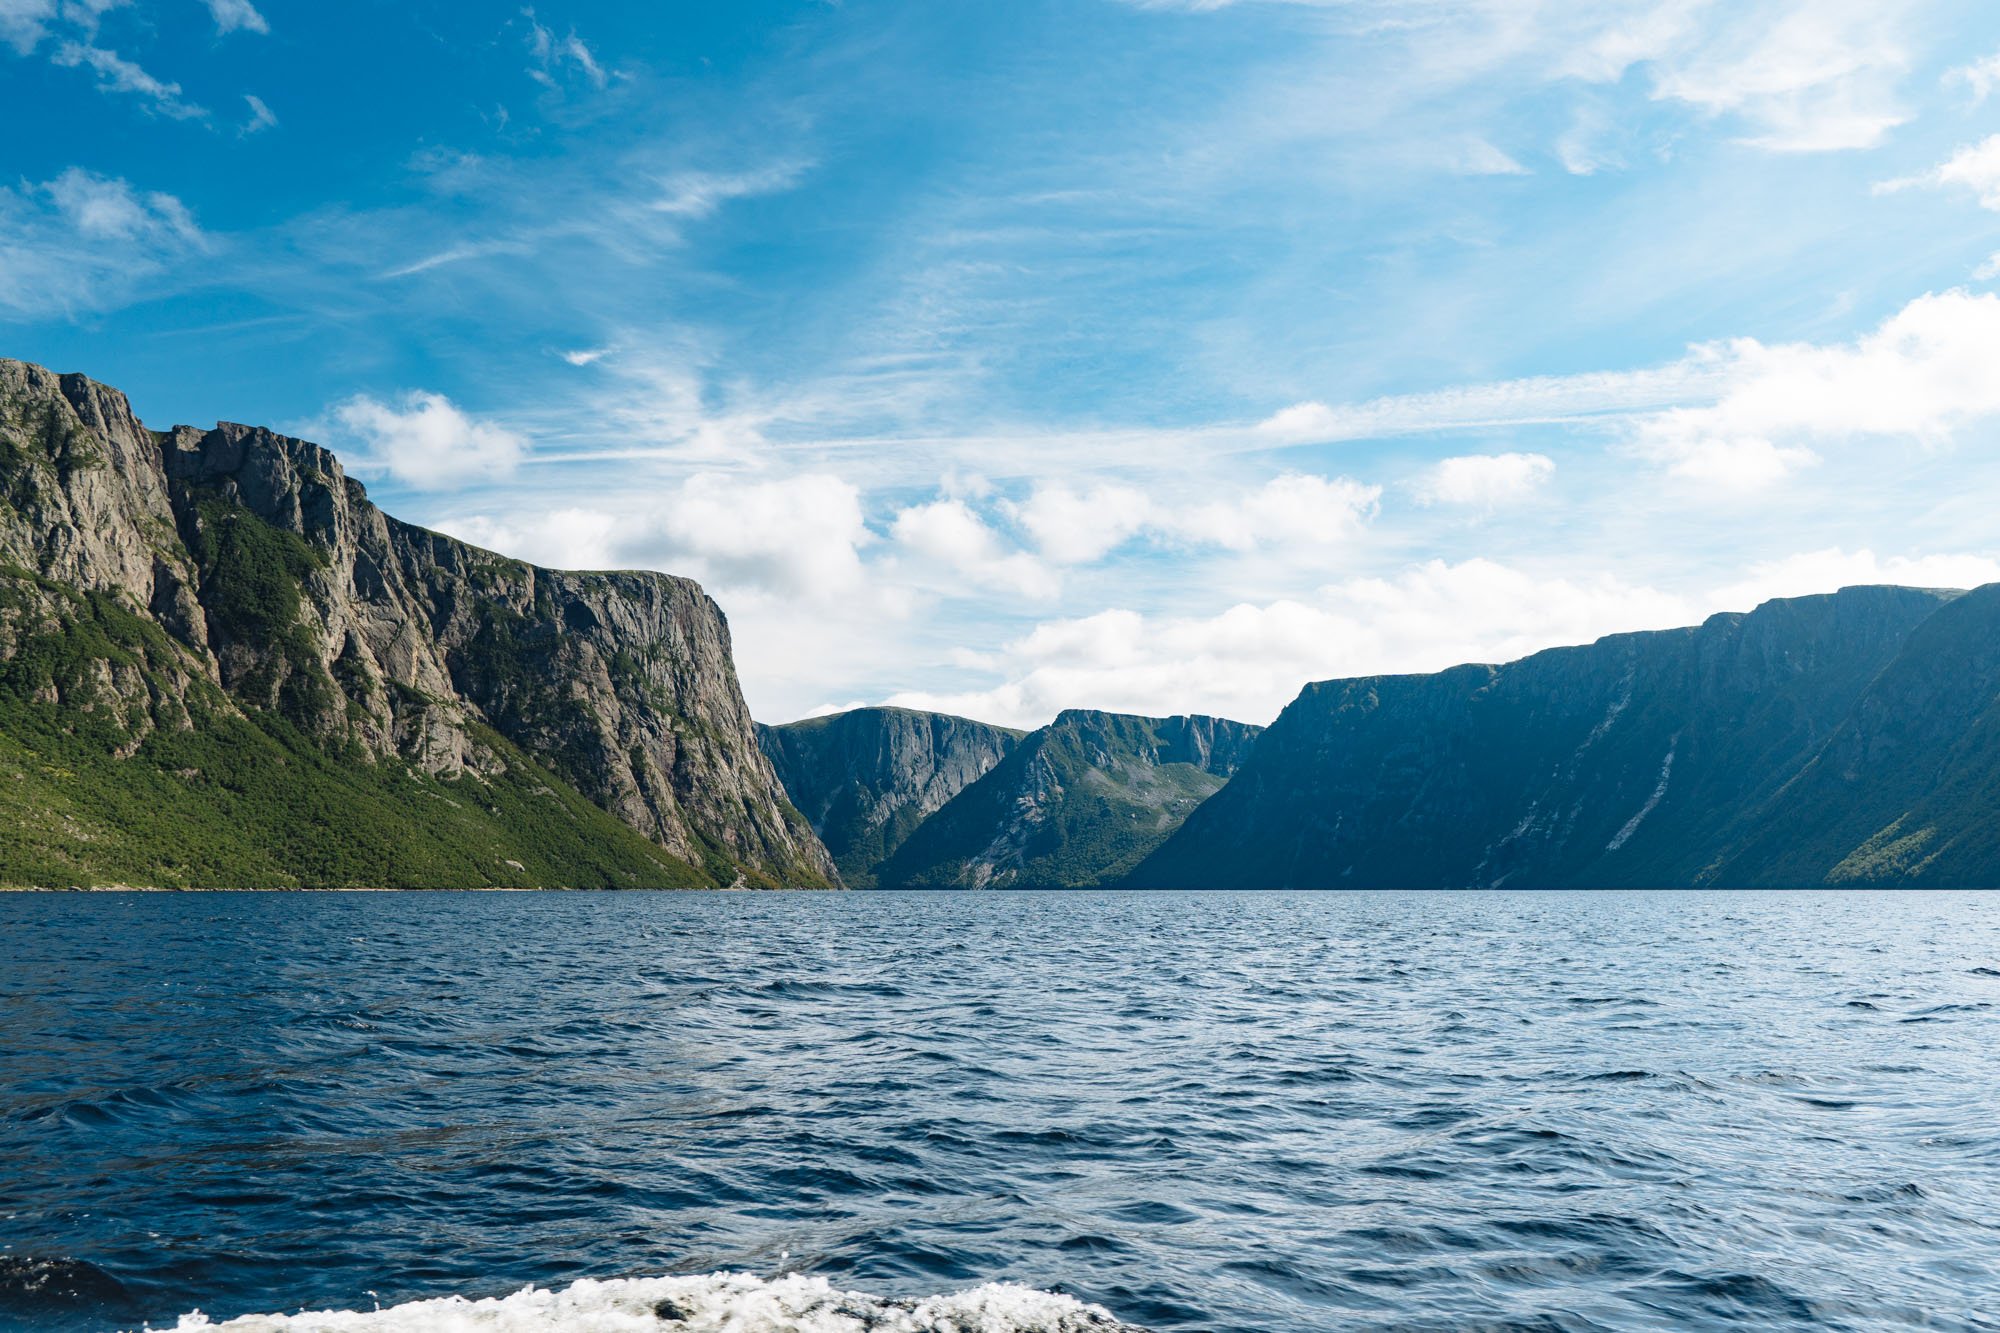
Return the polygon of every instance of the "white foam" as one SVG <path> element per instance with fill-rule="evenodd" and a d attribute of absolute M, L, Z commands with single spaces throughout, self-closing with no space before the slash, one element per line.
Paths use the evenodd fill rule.
<path fill-rule="evenodd" d="M 198 1311 L 182 1317 L 170 1333 L 537 1333 L 1134 1333 L 1102 1309 L 1065 1296 L 1005 1283 L 914 1301 L 890 1300 L 836 1289 L 822 1278 L 793 1275 L 768 1280 L 740 1272 L 700 1276 L 580 1281 L 560 1291 L 529 1287 L 504 1297 L 470 1300 L 454 1296 L 369 1311 L 344 1310 L 246 1316 L 217 1323 Z"/>

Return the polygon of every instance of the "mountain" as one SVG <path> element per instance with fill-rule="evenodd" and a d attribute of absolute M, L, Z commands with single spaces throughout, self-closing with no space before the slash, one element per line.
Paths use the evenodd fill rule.
<path fill-rule="evenodd" d="M 830 857 L 785 796 L 759 747 L 735 677 L 725 619 L 693 582 L 652 573 L 559 573 L 508 559 L 383 515 L 325 449 L 255 427 L 144 429 L 121 394 L 83 377 L 0 360 L 0 883 L 234 886 L 827 886 L 838 882 Z"/>
<path fill-rule="evenodd" d="M 1072 709 L 1022 741 L 1001 761 L 923 822 L 876 871 L 881 886 L 901 888 L 1088 888 L 1114 883 L 1169 836 L 1187 815 L 1224 785 L 1243 762 L 1261 729 L 1212 717 L 1148 718 Z"/>
<path fill-rule="evenodd" d="M 1921 624 L 1812 759 L 1762 810 L 1754 833 L 1722 860 L 1712 876 L 1718 883 L 1866 885 L 1904 887 L 2000 888 L 2000 679 L 2000 585 L 1988 585 L 1954 599 Z"/>
<path fill-rule="evenodd" d="M 1024 736 L 1022 732 L 950 716 L 899 708 L 873 707 L 776 726 L 758 726 L 758 739 L 788 794 L 832 854 L 845 883 L 856 888 L 874 887 L 878 868 L 926 818 L 1005 758 Z"/>
<path fill-rule="evenodd" d="M 1466 666 L 1435 674 L 1340 680 L 1310 685 L 1270 728 L 1239 775 L 1130 875 L 1128 884 L 1149 887 L 1585 887 L 1802 884 L 1825 883 L 1847 857 L 1933 788 L 1931 771 L 1952 745 L 1951 731 L 1993 698 L 1997 638 L 1970 623 L 1992 600 L 1937 591 L 1873 587 L 1768 603 L 1751 613 L 1715 616 L 1697 628 L 1617 636 L 1499 666 Z M 1885 783 L 1871 745 L 1901 760 L 1894 783 Z M 1947 693 L 1956 712 L 1933 713 Z"/>

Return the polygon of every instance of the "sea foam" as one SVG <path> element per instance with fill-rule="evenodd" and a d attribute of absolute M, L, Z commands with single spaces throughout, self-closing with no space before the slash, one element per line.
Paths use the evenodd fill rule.
<path fill-rule="evenodd" d="M 475 1300 L 455 1296 L 419 1301 L 369 1311 L 343 1310 L 243 1316 L 218 1323 L 198 1311 L 182 1317 L 170 1333 L 449 1333 L 1003 1333 L 1140 1333 L 1105 1310 L 1065 1296 L 1004 1282 L 918 1300 L 889 1299 L 836 1289 L 823 1278 L 792 1275 L 767 1280 L 743 1272 L 699 1276 L 579 1281 L 559 1291 L 529 1286 L 508 1296 Z"/>

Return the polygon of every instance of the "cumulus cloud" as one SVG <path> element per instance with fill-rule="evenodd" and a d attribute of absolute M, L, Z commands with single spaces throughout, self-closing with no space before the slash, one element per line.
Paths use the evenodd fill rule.
<path fill-rule="evenodd" d="M 186 206 L 170 193 L 140 190 L 127 181 L 72 168 L 48 182 L 11 189 L 0 187 L 0 309 L 28 317 L 68 314 L 120 304 L 187 257 L 209 249 L 209 241 Z"/>
<path fill-rule="evenodd" d="M 454 514 L 436 520 L 439 527 L 455 536 L 541 565 L 572 569 L 648 568 L 692 577 L 724 595 L 797 601 L 850 598 L 865 592 L 860 549 L 875 540 L 867 528 L 856 488 L 829 474 L 803 474 L 781 479 L 749 479 L 730 474 L 706 472 L 654 487 L 632 487 L 626 496 L 535 512 Z"/>
<path fill-rule="evenodd" d="M 1915 187 L 1940 187 L 1963 186 L 1976 193 L 1983 208 L 2000 212 L 2000 135 L 1993 135 L 1975 144 L 1961 147 L 1945 162 L 1928 172 L 1881 182 L 1874 189 L 1879 194 L 1892 193 Z"/>
<path fill-rule="evenodd" d="M 1846 344 L 1766 344 L 1750 338 L 1697 350 L 1697 354 L 1727 366 L 1728 390 L 1711 406 L 1672 409 L 1642 418 L 1636 428 L 1636 451 L 1690 481 L 1738 489 L 1756 489 L 1784 478 L 1820 460 L 1814 445 L 1861 438 L 1903 439 L 1929 446 L 1944 444 L 1968 423 L 2000 415 L 2000 377 L 1991 372 L 2000 361 L 2000 296 L 1956 290 L 1917 298 L 1874 330 Z"/>
<path fill-rule="evenodd" d="M 238 31 L 266 34 L 270 31 L 267 21 L 249 0 L 204 0 L 218 31 L 222 35 Z"/>
<path fill-rule="evenodd" d="M 1080 564 L 1096 561 L 1138 534 L 1153 519 L 1153 504 L 1144 492 L 1130 486 L 1104 485 L 1080 492 L 1060 484 L 1037 486 L 1028 501 L 1009 507 L 1013 517 L 1026 530 L 1044 557 L 1058 564 Z"/>
<path fill-rule="evenodd" d="M 890 701 L 908 706 L 933 708 L 1015 725 L 1041 725 L 1063 707 L 1095 707 L 1153 715 L 1193 711 L 1267 722 L 1310 680 L 1356 675 L 1436 670 L 1462 662 L 1508 660 L 1545 647 L 1589 641 L 1608 633 L 1686 624 L 1699 616 L 1685 599 L 1610 579 L 1549 578 L 1482 559 L 1457 563 L 1430 561 L 1388 578 L 1356 578 L 1329 585 L 1308 597 L 1234 606 L 1213 616 L 1149 616 L 1125 608 L 1044 623 L 1003 648 L 999 665 L 1008 678 L 996 687 L 954 694 L 905 692 Z"/>
<path fill-rule="evenodd" d="M 158 79 L 137 64 L 122 57 L 115 51 L 74 41 L 67 41 L 57 48 L 52 58 L 57 65 L 71 68 L 87 67 L 97 74 L 99 88 L 105 91 L 140 97 L 153 112 L 175 119 L 206 119 L 207 109 L 182 101 L 180 84 Z"/>
<path fill-rule="evenodd" d="M 441 490 L 509 477 L 528 452 L 527 442 L 514 431 L 469 416 L 442 394 L 414 390 L 389 403 L 361 394 L 335 407 L 332 418 L 364 447 L 358 466 L 381 469 L 403 484 L 419 489 Z"/>
<path fill-rule="evenodd" d="M 1979 60 L 1947 71 L 1942 80 L 1946 87 L 1965 87 L 1974 105 L 1982 104 L 2000 85 L 2000 51 Z"/>
<path fill-rule="evenodd" d="M 1416 492 L 1419 503 L 1490 509 L 1527 499 L 1539 490 L 1555 472 L 1555 461 L 1543 454 L 1507 453 L 1496 455 L 1473 455 L 1448 458 L 1433 466 L 1417 483 Z"/>
<path fill-rule="evenodd" d="M 901 548 L 920 563 L 958 575 L 977 586 L 1012 593 L 1032 599 L 1053 598 L 1060 590 L 1059 578 L 1040 561 L 1026 552 L 1006 550 L 998 534 L 963 499 L 943 498 L 932 502 L 903 509 L 893 521 L 892 535 Z"/>
<path fill-rule="evenodd" d="M 1330 478 L 1289 472 L 1240 497 L 1205 502 L 1159 519 L 1161 529 L 1190 541 L 1213 544 L 1238 552 L 1261 546 L 1319 546 L 1344 541 L 1356 535 L 1377 510 L 1382 489 L 1342 477 Z"/>
<path fill-rule="evenodd" d="M 2000 557 L 1990 553 L 1941 553 L 1879 557 L 1870 549 L 1827 548 L 1754 564 L 1741 579 L 1717 590 L 1705 603 L 1717 610 L 1747 610 L 1774 598 L 1805 596 L 1851 586 L 1887 584 L 1936 588 L 1970 588 L 2000 581 Z"/>

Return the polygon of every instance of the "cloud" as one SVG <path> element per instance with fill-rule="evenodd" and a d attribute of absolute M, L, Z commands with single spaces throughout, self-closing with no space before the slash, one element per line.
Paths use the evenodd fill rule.
<path fill-rule="evenodd" d="M 1458 562 L 1429 561 L 1387 578 L 1355 578 L 1328 585 L 1311 596 L 1235 606 L 1211 616 L 1155 616 L 1118 608 L 1086 617 L 1045 622 L 1001 649 L 1000 664 L 1008 679 L 995 687 L 958 693 L 904 692 L 889 701 L 1022 726 L 1041 725 L 1063 707 L 1094 707 L 1152 715 L 1199 711 L 1260 723 L 1271 719 L 1306 681 L 1358 675 L 1437 670 L 1463 662 L 1509 660 L 1545 647 L 1590 641 L 1607 633 L 1682 625 L 1700 617 L 1686 599 L 1611 579 L 1543 577 L 1485 559 Z"/>
<path fill-rule="evenodd" d="M 204 0 L 220 35 L 238 31 L 245 31 L 268 35 L 269 29 L 267 21 L 249 0 Z"/>
<path fill-rule="evenodd" d="M 1128 486 L 1104 485 L 1082 493 L 1060 484 L 1038 485 L 1027 502 L 1009 507 L 1010 515 L 1026 530 L 1045 559 L 1064 565 L 1094 562 L 1132 538 L 1153 521 L 1153 502 L 1141 491 Z"/>
<path fill-rule="evenodd" d="M 590 365 L 606 356 L 611 349 L 604 347 L 567 350 L 560 353 L 562 359 L 572 366 L 583 367 Z"/>
<path fill-rule="evenodd" d="M 259 97 L 245 93 L 244 99 L 252 114 L 239 131 L 240 136 L 248 136 L 280 125 L 279 119 Z"/>
<path fill-rule="evenodd" d="M 1897 85 L 1911 63 L 1900 32 L 1912 6 L 1895 0 L 1789 0 L 1781 5 L 1744 6 L 1728 19 L 1711 10 L 1712 21 L 1703 27 L 1683 27 L 1693 40 L 1670 44 L 1653 61 L 1656 97 L 1683 102 L 1710 115 L 1736 114 L 1753 127 L 1743 142 L 1777 152 L 1816 152 L 1870 148 L 1911 117 L 1897 94 Z M 1662 5 L 1656 13 L 1691 16 L 1694 5 Z"/>
<path fill-rule="evenodd" d="M 803 163 L 783 163 L 750 171 L 733 173 L 682 172 L 661 181 L 661 194 L 647 206 L 653 212 L 679 218 L 700 219 L 709 217 L 731 200 L 779 193 L 793 188 L 809 168 Z"/>
<path fill-rule="evenodd" d="M 1764 344 L 1748 338 L 1695 351 L 1727 367 L 1728 388 L 1712 406 L 1671 409 L 1639 419 L 1633 445 L 1639 453 L 1689 481 L 1741 490 L 1767 486 L 1819 461 L 1813 445 L 1869 438 L 1939 446 L 1967 424 L 2000 415 L 2000 378 L 1991 369 L 2000 362 L 2000 296 L 1955 290 L 1915 299 L 1875 329 L 1846 344 Z"/>
<path fill-rule="evenodd" d="M 1555 474 L 1555 461 L 1543 454 L 1508 453 L 1496 455 L 1473 455 L 1448 458 L 1433 466 L 1416 485 L 1417 497 L 1422 504 L 1473 507 L 1491 509 L 1530 498 Z"/>
<path fill-rule="evenodd" d="M 1060 590 L 1059 578 L 1043 564 L 1028 553 L 1004 550 L 998 534 L 961 499 L 947 498 L 901 510 L 892 524 L 892 535 L 899 546 L 922 566 L 959 576 L 976 586 L 1033 599 L 1053 598 Z"/>
<path fill-rule="evenodd" d="M 1874 187 L 1877 194 L 1887 194 L 1917 187 L 1965 186 L 1978 195 L 1981 206 L 1989 210 L 2000 211 L 2000 135 L 1993 135 L 1978 143 L 1961 147 L 1945 162 L 1930 171 L 1911 176 L 1881 182 Z"/>
<path fill-rule="evenodd" d="M 0 0 L 0 41 L 4 41 L 20 55 L 29 55 L 47 35 L 47 25 L 56 15 L 55 0 Z"/>
<path fill-rule="evenodd" d="M 857 489 L 836 477 L 822 473 L 753 481 L 724 473 L 700 473 L 661 487 L 626 486 L 626 494 L 540 512 L 446 516 L 435 521 L 441 530 L 507 554 L 556 568 L 652 568 L 690 576 L 722 595 L 804 602 L 867 597 L 860 550 L 875 540 L 865 524 Z"/>
<path fill-rule="evenodd" d="M 1704 604 L 1718 610 L 1748 610 L 1770 599 L 1804 596 L 1851 586 L 1887 584 L 1931 588 L 1970 588 L 2000 581 L 2000 555 L 1972 553 L 1948 553 L 1879 557 L 1869 548 L 1850 552 L 1840 548 L 1827 548 L 1752 565 L 1741 580 L 1715 591 Z"/>
<path fill-rule="evenodd" d="M 12 189 L 0 187 L 0 310 L 31 318 L 105 308 L 130 298 L 153 278 L 187 258 L 211 247 L 189 209 L 170 193 L 140 190 L 125 180 L 70 168 L 51 181 Z"/>
<path fill-rule="evenodd" d="M 586 43 L 572 29 L 566 36 L 558 37 L 555 32 L 538 21 L 533 7 L 520 11 L 529 24 L 528 50 L 537 64 L 527 72 L 539 83 L 553 90 L 558 87 L 558 77 L 565 65 L 572 66 L 596 89 L 603 90 L 608 84 L 610 76 Z"/>
<path fill-rule="evenodd" d="M 144 99 L 153 112 L 175 119 L 207 119 L 207 109 L 182 101 L 180 84 L 157 79 L 134 62 L 124 59 L 114 51 L 73 41 L 66 41 L 59 46 L 52 57 L 55 64 L 68 68 L 88 67 L 98 75 L 98 87 L 104 91 L 131 95 Z"/>
<path fill-rule="evenodd" d="M 1349 479 L 1287 473 L 1238 498 L 1199 503 L 1157 521 L 1163 530 L 1190 541 L 1212 544 L 1236 551 L 1246 551 L 1258 546 L 1320 546 L 1345 541 L 1357 534 L 1376 511 L 1382 490 Z"/>
<path fill-rule="evenodd" d="M 2000 51 L 1979 60 L 1947 71 L 1942 77 L 1942 83 L 1947 88 L 1961 86 L 1966 87 L 1973 105 L 1983 104 L 2000 84 Z"/>
<path fill-rule="evenodd" d="M 528 452 L 527 442 L 513 431 L 468 416 L 441 394 L 414 390 L 390 404 L 361 394 L 333 408 L 333 420 L 362 444 L 364 453 L 352 461 L 358 468 L 383 470 L 400 483 L 422 490 L 438 490 L 503 479 L 512 473 Z"/>

